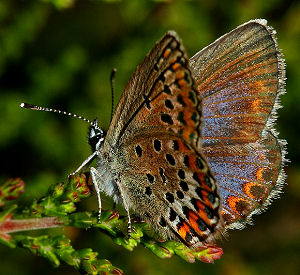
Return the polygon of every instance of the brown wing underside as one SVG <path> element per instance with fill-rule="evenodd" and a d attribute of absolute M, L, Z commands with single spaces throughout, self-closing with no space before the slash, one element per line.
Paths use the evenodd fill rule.
<path fill-rule="evenodd" d="M 174 239 L 180 239 L 188 245 L 196 248 L 202 245 L 206 242 L 212 242 L 219 234 L 222 224 L 219 213 L 221 204 L 218 187 L 202 154 L 196 151 L 175 135 L 168 135 L 161 133 L 144 132 L 137 136 L 134 136 L 131 142 L 122 147 L 121 157 L 120 161 L 124 163 L 123 167 L 126 167 L 120 175 L 120 180 L 126 187 L 127 193 L 130 198 L 129 203 L 134 211 L 145 220 L 151 224 L 162 236 Z"/>
<path fill-rule="evenodd" d="M 168 32 L 155 46 L 150 52 L 131 78 L 124 92 L 118 105 L 107 135 L 105 143 L 112 147 L 119 146 L 134 134 L 145 129 L 150 129 L 154 132 L 161 132 L 165 131 L 177 134 L 185 140 L 195 146 L 199 140 L 200 134 L 200 125 L 201 109 L 200 97 L 196 95 L 194 83 L 188 65 L 185 50 L 174 32 Z"/>

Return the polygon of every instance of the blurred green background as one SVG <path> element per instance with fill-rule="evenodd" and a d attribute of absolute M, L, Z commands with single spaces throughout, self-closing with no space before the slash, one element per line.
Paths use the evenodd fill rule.
<path fill-rule="evenodd" d="M 26 191 L 21 198 L 25 204 L 44 195 L 50 185 L 58 181 L 63 181 L 91 153 L 87 141 L 87 123 L 50 113 L 39 113 L 18 108 L 23 101 L 70 111 L 94 119 L 97 115 L 100 125 L 107 129 L 110 120 L 111 100 L 109 75 L 114 66 L 118 69 L 115 84 L 115 95 L 119 98 L 131 74 L 157 40 L 169 29 L 175 30 L 181 38 L 187 51 L 191 56 L 223 34 L 253 18 L 265 18 L 277 30 L 279 45 L 285 55 L 287 67 L 287 94 L 282 97 L 284 108 L 280 110 L 277 126 L 281 138 L 287 139 L 290 163 L 286 169 L 288 175 L 287 184 L 280 199 L 275 201 L 266 213 L 254 217 L 255 225 L 240 231 L 231 231 L 228 237 L 218 243 L 224 250 L 223 258 L 212 265 L 201 263 L 189 264 L 176 257 L 162 261 L 141 246 L 130 252 L 114 244 L 109 238 L 94 230 L 83 231 L 65 228 L 63 232 L 72 238 L 75 248 L 91 247 L 100 254 L 100 258 L 106 258 L 129 274 L 246 274 L 300 274 L 300 219 L 299 215 L 300 179 L 300 65 L 300 2 L 291 0 L 195 1 L 111 1 L 73 0 L 24 1 L 0 0 L 0 125 L 1 183 L 10 177 L 21 177 L 27 182 Z M 22 249 L 11 249 L 0 245 L 0 274 L 76 274 L 75 270 L 67 266 L 54 269 L 47 261 Z M 90 208 L 97 208 L 94 198 L 90 201 Z"/>

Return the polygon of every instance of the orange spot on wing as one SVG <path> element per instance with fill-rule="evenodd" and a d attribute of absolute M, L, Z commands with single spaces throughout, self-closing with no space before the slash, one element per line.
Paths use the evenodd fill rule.
<path fill-rule="evenodd" d="M 198 215 L 195 214 L 194 211 L 190 211 L 189 214 L 189 221 L 191 225 L 191 226 L 199 235 L 203 235 L 203 233 L 199 228 L 198 224 L 197 223 L 198 217 L 199 219 Z"/>
<path fill-rule="evenodd" d="M 189 219 L 193 219 L 196 220 L 198 219 L 198 215 L 193 211 L 189 211 Z"/>
<path fill-rule="evenodd" d="M 253 101 L 252 104 L 251 103 L 253 109 L 257 109 L 261 103 L 261 100 L 259 99 L 257 99 Z"/>
<path fill-rule="evenodd" d="M 179 80 L 178 79 L 178 83 L 182 89 L 188 87 L 189 87 L 189 86 L 188 82 L 184 79 L 183 78 Z"/>
<path fill-rule="evenodd" d="M 181 226 L 178 231 L 178 232 L 182 239 L 185 239 L 186 234 L 186 230 L 185 230 L 184 226 Z"/>
<path fill-rule="evenodd" d="M 241 200 L 239 197 L 231 196 L 229 198 L 228 196 L 227 203 L 228 201 L 228 205 L 234 212 L 238 213 L 237 209 L 236 208 L 236 203 Z"/>
<path fill-rule="evenodd" d="M 170 55 L 171 51 L 171 49 L 167 48 L 164 53 L 163 56 L 164 54 L 164 58 L 166 58 Z"/>
<path fill-rule="evenodd" d="M 185 73 L 183 70 L 177 70 L 176 73 L 176 79 L 178 79 L 178 80 L 183 78 Z"/>
<path fill-rule="evenodd" d="M 199 212 L 198 213 L 200 218 L 207 224 L 211 226 L 211 224 L 210 220 L 207 215 L 204 209 L 204 204 L 202 203 L 203 202 L 197 201 L 197 205 L 199 209 Z"/>
<path fill-rule="evenodd" d="M 256 185 L 257 185 L 257 184 L 250 182 L 248 182 L 243 185 L 243 189 L 244 193 L 248 195 L 250 197 L 254 199 L 256 198 L 251 194 L 251 188 Z"/>
<path fill-rule="evenodd" d="M 243 189 L 244 193 L 250 197 L 251 198 L 261 203 L 264 199 L 267 193 L 266 192 L 266 187 L 260 184 L 249 182 L 248 182 L 243 185 Z"/>
<path fill-rule="evenodd" d="M 179 235 L 184 239 L 185 239 L 187 233 L 190 233 L 190 226 L 185 222 L 183 222 L 183 225 L 181 225 L 178 231 Z"/>
<path fill-rule="evenodd" d="M 171 64 L 175 63 L 176 61 L 176 59 L 174 58 L 172 58 L 169 60 Z"/>
<path fill-rule="evenodd" d="M 186 222 L 182 223 L 184 224 L 184 229 L 185 227 L 186 232 L 190 233 L 190 227 Z"/>
<path fill-rule="evenodd" d="M 181 140 L 177 140 L 179 148 L 179 151 L 182 152 L 189 152 L 190 151 L 186 146 Z"/>
<path fill-rule="evenodd" d="M 228 206 L 241 217 L 246 217 L 253 208 L 253 204 L 252 206 L 250 200 L 246 200 L 242 198 L 233 196 L 231 196 L 227 198 Z"/>
<path fill-rule="evenodd" d="M 196 170 L 196 159 L 194 155 L 189 155 L 188 160 L 189 158 L 189 163 L 191 170 Z"/>
<path fill-rule="evenodd" d="M 260 168 L 259 168 L 256 173 L 256 178 L 261 181 L 264 181 L 263 174 L 263 173 L 265 169 L 264 167 Z"/>
<path fill-rule="evenodd" d="M 172 69 L 175 71 L 182 66 L 181 65 L 180 63 L 176 63 L 172 65 Z"/>
<path fill-rule="evenodd" d="M 199 228 L 197 224 L 196 219 L 190 218 L 189 221 L 193 229 L 199 234 L 201 234 L 202 233 Z"/>

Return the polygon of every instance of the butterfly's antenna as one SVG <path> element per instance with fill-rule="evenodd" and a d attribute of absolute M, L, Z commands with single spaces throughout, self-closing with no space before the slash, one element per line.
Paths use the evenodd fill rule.
<path fill-rule="evenodd" d="M 75 118 L 78 118 L 89 123 L 91 126 L 95 126 L 95 122 L 90 121 L 90 120 L 78 115 L 68 112 L 60 110 L 44 107 L 42 107 L 26 103 L 21 103 L 20 106 L 22 108 L 34 110 L 41 111 L 52 112 L 62 114 L 69 116 L 71 116 Z"/>
<path fill-rule="evenodd" d="M 114 68 L 111 73 L 110 79 L 111 81 L 111 89 L 112 103 L 111 116 L 111 120 L 112 120 L 114 112 L 114 83 L 116 71 L 117 71 L 116 68 Z"/>

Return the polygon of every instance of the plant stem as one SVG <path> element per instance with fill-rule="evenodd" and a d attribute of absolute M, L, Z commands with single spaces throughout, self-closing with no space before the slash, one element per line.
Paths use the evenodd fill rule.
<path fill-rule="evenodd" d="M 0 234 L 5 234 L 15 232 L 31 230 L 60 227 L 64 225 L 65 221 L 64 220 L 57 217 L 42 217 L 44 218 L 23 219 L 9 220 L 11 219 L 5 220 L 1 223 L 0 224 Z"/>

